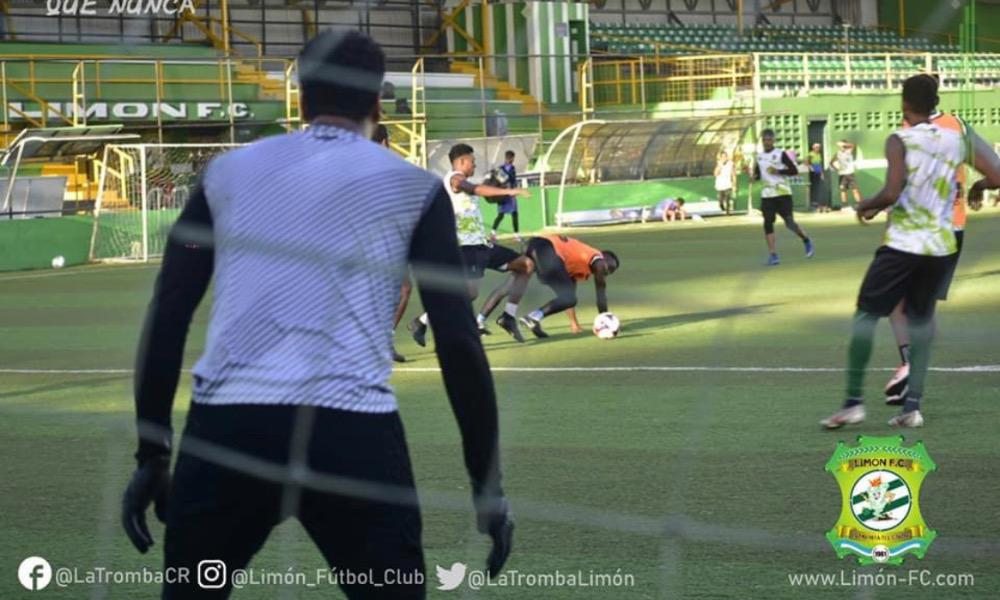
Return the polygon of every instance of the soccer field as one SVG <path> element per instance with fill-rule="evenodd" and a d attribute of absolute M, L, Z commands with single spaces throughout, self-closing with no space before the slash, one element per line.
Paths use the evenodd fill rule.
<path fill-rule="evenodd" d="M 401 326 L 397 348 L 410 359 L 393 376 L 422 500 L 430 598 L 893 598 L 995 598 L 1000 596 L 1000 481 L 997 477 L 1000 307 L 1000 212 L 990 209 L 971 216 L 966 247 L 949 301 L 939 307 L 939 329 L 924 407 L 925 429 L 904 431 L 908 445 L 922 438 L 939 468 L 925 480 L 920 499 L 925 521 L 939 536 L 921 562 L 910 555 L 902 567 L 857 567 L 852 558 L 838 560 L 824 535 L 836 522 L 841 500 L 834 478 L 823 470 L 839 439 L 852 442 L 857 434 L 895 435 L 885 421 L 897 410 L 882 406 L 880 389 L 899 360 L 887 322 L 880 326 L 868 384 L 869 418 L 865 424 L 830 434 L 817 424 L 842 401 L 844 364 L 854 297 L 883 227 L 861 227 L 845 215 L 802 216 L 802 223 L 817 244 L 817 258 L 806 260 L 794 235 L 778 229 L 782 266 L 769 269 L 759 223 L 734 217 L 730 223 L 654 225 L 579 231 L 581 240 L 617 252 L 623 265 L 609 282 L 610 305 L 624 325 L 621 337 L 611 341 L 571 334 L 562 315 L 545 321 L 552 338 L 518 345 L 496 327 L 484 341 L 498 384 L 505 486 L 518 523 L 508 573 L 618 575 L 632 586 L 529 587 L 530 577 L 519 586 L 436 591 L 435 567 L 461 562 L 481 569 L 488 551 L 487 539 L 476 532 L 458 435 L 431 349 L 417 348 Z M 56 568 L 131 570 L 161 566 L 163 527 L 150 515 L 156 545 L 145 557 L 134 550 L 119 525 L 120 496 L 133 469 L 134 433 L 130 369 L 156 265 L 81 268 L 0 275 L 0 448 L 1 598 L 34 597 L 18 585 L 15 568 L 28 555 L 44 556 Z M 277 529 L 250 567 L 277 573 L 314 571 L 324 563 L 300 525 L 292 520 Z M 158 587 L 139 584 L 48 587 L 39 598 L 154 598 Z M 341 598 L 333 587 L 255 585 L 234 592 L 234 598 Z M 911 569 L 927 569 L 930 577 L 973 574 L 973 585 L 944 588 L 909 580 Z M 186 367 L 202 349 L 208 302 L 204 303 L 189 337 Z M 855 587 L 850 582 L 877 573 L 898 575 L 898 585 Z M 184 376 L 174 415 L 175 433 L 182 429 L 190 389 Z M 593 287 L 581 286 L 580 322 L 594 318 Z M 520 311 L 532 310 L 550 294 L 534 281 Z M 827 585 L 792 585 L 797 574 L 830 574 Z M 420 310 L 415 299 L 406 319 Z"/>

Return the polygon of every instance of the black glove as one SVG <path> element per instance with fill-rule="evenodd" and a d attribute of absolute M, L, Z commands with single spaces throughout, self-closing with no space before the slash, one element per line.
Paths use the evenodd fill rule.
<path fill-rule="evenodd" d="M 487 560 L 487 569 L 490 577 L 495 577 L 499 574 L 511 552 L 514 524 L 507 500 L 501 491 L 500 493 L 476 497 L 475 502 L 477 514 L 477 527 L 480 533 L 487 534 L 492 538 L 493 546 Z"/>
<path fill-rule="evenodd" d="M 123 497 L 122 508 L 122 524 L 132 544 L 142 553 L 146 553 L 153 544 L 153 539 L 147 527 L 145 513 L 149 505 L 153 502 L 156 516 L 162 522 L 166 522 L 166 500 L 170 485 L 169 455 L 149 457 L 141 462 L 131 479 Z"/>

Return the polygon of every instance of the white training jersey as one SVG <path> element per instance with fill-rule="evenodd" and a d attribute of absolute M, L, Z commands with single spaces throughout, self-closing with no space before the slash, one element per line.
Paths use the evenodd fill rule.
<path fill-rule="evenodd" d="M 781 159 L 785 151 L 779 148 L 774 148 L 769 152 L 759 151 L 755 157 L 760 174 L 760 180 L 763 186 L 761 193 L 761 198 L 770 198 L 793 195 L 787 176 L 776 173 L 772 174 L 767 171 L 772 167 L 779 171 L 787 168 Z"/>
<path fill-rule="evenodd" d="M 840 150 L 837 152 L 836 159 L 839 175 L 853 175 L 856 171 L 856 160 L 853 148 L 848 150 Z"/>
<path fill-rule="evenodd" d="M 462 191 L 454 192 L 451 182 L 453 177 L 465 175 L 459 171 L 450 171 L 443 178 L 444 186 L 451 200 L 454 210 L 459 246 L 490 245 L 480 207 L 480 198 Z"/>
<path fill-rule="evenodd" d="M 720 191 L 731 190 L 733 186 L 733 173 L 734 165 L 732 161 L 728 161 L 725 163 L 721 164 L 719 173 L 715 179 L 715 190 Z"/>
<path fill-rule="evenodd" d="M 910 127 L 901 129 L 893 133 L 904 143 L 907 182 L 899 198 L 890 211 L 884 242 L 886 246 L 908 253 L 932 256 L 947 256 L 958 251 L 953 220 L 956 189 L 956 172 L 969 157 L 966 142 L 967 130 L 963 122 L 960 129 L 946 128 L 932 122 L 926 122 Z"/>

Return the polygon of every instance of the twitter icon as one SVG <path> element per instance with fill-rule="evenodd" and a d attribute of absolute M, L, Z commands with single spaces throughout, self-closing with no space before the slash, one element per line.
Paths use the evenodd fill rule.
<path fill-rule="evenodd" d="M 451 565 L 450 569 L 446 569 L 436 564 L 436 574 L 440 585 L 436 588 L 439 590 L 448 591 L 456 589 L 464 581 L 466 573 L 467 566 L 459 561 Z"/>

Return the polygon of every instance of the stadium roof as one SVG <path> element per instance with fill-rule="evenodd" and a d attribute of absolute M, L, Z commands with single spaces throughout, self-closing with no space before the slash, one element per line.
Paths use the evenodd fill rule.
<path fill-rule="evenodd" d="M 110 141 L 124 141 L 140 139 L 137 134 L 118 134 L 124 126 L 119 124 L 93 126 L 50 128 L 27 128 L 21 131 L 9 146 L 0 164 L 5 165 L 10 157 L 15 156 L 17 147 L 23 144 L 20 160 L 39 159 L 52 159 L 65 156 L 76 156 L 94 153 Z"/>
<path fill-rule="evenodd" d="M 701 176 L 712 175 L 717 153 L 722 149 L 733 150 L 739 147 L 749 129 L 760 119 L 760 115 L 723 115 L 662 120 L 622 121 L 593 120 L 581 122 L 563 131 L 553 143 L 544 161 L 549 173 L 560 173 L 560 183 L 575 184 Z"/>

